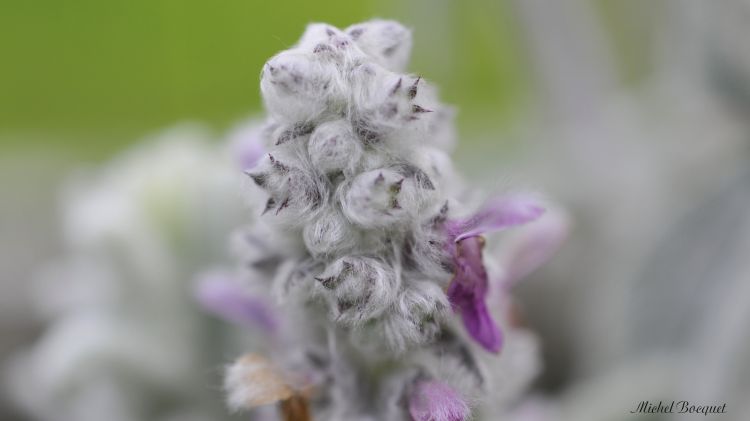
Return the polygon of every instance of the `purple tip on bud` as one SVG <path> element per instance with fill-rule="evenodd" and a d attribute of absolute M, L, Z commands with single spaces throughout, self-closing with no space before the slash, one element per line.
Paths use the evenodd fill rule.
<path fill-rule="evenodd" d="M 322 286 L 327 289 L 334 289 L 338 284 L 338 278 L 334 277 L 314 277 L 315 280 L 321 283 Z"/>
<path fill-rule="evenodd" d="M 390 186 L 389 190 L 392 194 L 396 194 L 400 193 L 404 181 L 404 177 L 398 181 L 394 183 Z"/>
<path fill-rule="evenodd" d="M 285 173 L 289 171 L 289 167 L 282 163 L 276 159 L 275 159 L 273 155 L 269 154 L 269 158 L 271 162 L 274 169 L 281 173 Z"/>
<path fill-rule="evenodd" d="M 314 53 L 320 53 L 324 51 L 329 52 L 333 51 L 332 50 L 332 49 L 329 45 L 322 43 L 320 43 L 315 46 L 313 50 Z"/>
<path fill-rule="evenodd" d="M 414 421 L 466 421 L 470 416 L 470 410 L 467 404 L 452 387 L 445 383 L 437 380 L 426 381 L 420 380 L 416 382 L 409 398 L 409 412 Z"/>
<path fill-rule="evenodd" d="M 275 207 L 276 203 L 275 199 L 272 197 L 267 200 L 265 207 L 261 214 L 261 216 L 264 215 Z"/>
<path fill-rule="evenodd" d="M 421 76 L 419 76 L 413 84 L 409 87 L 408 94 L 408 98 L 413 100 L 416 96 L 418 91 L 418 84 L 421 80 Z"/>
<path fill-rule="evenodd" d="M 286 198 L 281 204 L 278 208 L 275 213 L 275 215 L 277 215 L 283 210 L 289 206 L 290 199 L 288 198 Z"/>
<path fill-rule="evenodd" d="M 262 188 L 264 188 L 266 184 L 266 178 L 267 180 L 266 174 L 262 173 L 251 173 L 246 171 L 245 173 L 253 180 L 256 185 Z"/>
<path fill-rule="evenodd" d="M 356 40 L 364 33 L 364 29 L 362 28 L 355 28 L 350 31 L 349 30 L 349 34 L 352 38 L 352 39 Z"/>
<path fill-rule="evenodd" d="M 416 104 L 412 106 L 412 112 L 415 113 L 431 113 L 432 111 L 433 110 L 426 109 Z"/>
<path fill-rule="evenodd" d="M 391 96 L 395 95 L 400 89 L 402 85 L 402 78 L 399 78 L 399 79 L 392 89 L 390 93 Z"/>

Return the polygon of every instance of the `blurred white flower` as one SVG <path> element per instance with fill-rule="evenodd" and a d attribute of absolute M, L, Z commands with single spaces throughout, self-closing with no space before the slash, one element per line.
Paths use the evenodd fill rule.
<path fill-rule="evenodd" d="M 238 189 L 242 181 L 240 169 L 232 161 L 234 157 L 198 126 L 182 125 L 161 133 L 99 168 L 74 178 L 63 194 L 63 223 L 66 253 L 59 261 L 46 266 L 35 285 L 40 308 L 49 318 L 49 326 L 36 344 L 13 360 L 11 385 L 15 396 L 25 409 L 37 419 L 63 421 L 203 419 L 226 419 L 218 387 L 221 355 L 236 342 L 244 342 L 243 337 L 210 320 L 192 299 L 193 277 L 197 271 L 225 261 L 226 237 L 233 227 L 244 220 Z"/>

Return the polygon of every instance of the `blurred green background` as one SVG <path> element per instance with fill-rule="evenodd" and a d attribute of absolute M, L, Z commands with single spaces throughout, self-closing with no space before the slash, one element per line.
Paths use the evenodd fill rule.
<path fill-rule="evenodd" d="M 325 21 L 341 27 L 375 16 L 397 18 L 416 29 L 415 54 L 411 69 L 435 81 L 447 101 L 461 106 L 463 116 L 481 114 L 478 118 L 508 119 L 524 96 L 528 83 L 517 38 L 517 31 L 506 3 L 489 1 L 473 2 L 436 1 L 432 2 L 368 1 L 266 1 L 224 0 L 212 2 L 194 0 L 68 1 L 64 2 L 31 0 L 6 2 L 0 14 L 0 40 L 4 63 L 0 68 L 0 139 L 3 149 L 52 148 L 82 159 L 102 158 L 147 133 L 179 121 L 190 120 L 205 122 L 219 130 L 249 114 L 261 110 L 258 85 L 259 69 L 268 57 L 294 43 L 309 21 Z M 431 22 L 443 27 L 420 27 Z"/>
<path fill-rule="evenodd" d="M 212 2 L 195 0 L 65 1 L 29 0 L 3 2 L 0 11 L 0 148 L 1 152 L 38 150 L 63 154 L 74 160 L 100 160 L 150 132 L 184 120 L 205 122 L 218 131 L 261 109 L 258 86 L 259 69 L 268 57 L 294 43 L 309 21 L 325 21 L 341 27 L 373 17 L 395 18 L 415 29 L 415 48 L 411 70 L 433 80 L 441 89 L 444 100 L 458 106 L 460 127 L 503 126 L 517 118 L 527 108 L 533 84 L 512 2 L 492 0 L 461 1 L 441 0 L 292 1 L 226 0 Z M 643 16 L 633 16 L 634 7 L 624 8 L 613 2 L 598 1 L 599 9 L 616 36 L 618 27 L 628 27 L 627 34 L 644 34 L 636 28 Z M 619 45 L 628 71 L 644 59 L 628 52 L 642 40 L 631 37 Z"/>

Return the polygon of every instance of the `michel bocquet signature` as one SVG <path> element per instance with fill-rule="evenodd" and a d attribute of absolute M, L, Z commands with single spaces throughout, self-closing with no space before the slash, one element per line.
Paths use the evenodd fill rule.
<path fill-rule="evenodd" d="M 631 414 L 643 414 L 666 413 L 693 414 L 701 414 L 705 415 L 712 414 L 722 414 L 726 413 L 726 403 L 715 405 L 695 405 L 688 401 L 678 401 L 664 402 L 660 401 L 656 404 L 649 401 L 643 401 L 639 402 L 636 408 L 630 411 Z"/>

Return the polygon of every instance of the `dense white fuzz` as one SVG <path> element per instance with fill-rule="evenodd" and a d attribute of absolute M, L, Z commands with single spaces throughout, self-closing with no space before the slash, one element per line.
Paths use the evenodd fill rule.
<path fill-rule="evenodd" d="M 359 256 L 349 256 L 339 259 L 328 265 L 324 272 L 315 277 L 318 291 L 323 295 L 328 303 L 331 315 L 337 322 L 349 325 L 355 325 L 363 323 L 379 316 L 391 305 L 399 288 L 400 279 L 396 275 L 391 267 L 377 259 Z"/>
<path fill-rule="evenodd" d="M 402 251 L 401 258 L 402 264 L 407 275 L 414 275 L 428 278 L 442 286 L 446 286 L 453 276 L 453 263 L 446 257 L 445 252 L 444 237 L 431 229 L 432 224 L 432 220 L 428 220 L 425 225 L 416 229 L 407 237 Z"/>
<path fill-rule="evenodd" d="M 329 113 L 333 114 L 343 108 L 345 92 L 339 78 L 340 76 L 334 64 L 325 60 L 312 59 L 309 55 L 302 52 L 290 51 L 280 53 L 265 64 L 261 76 L 261 88 L 267 109 L 291 121 L 310 121 L 320 118 Z"/>
<path fill-rule="evenodd" d="M 320 257 L 343 254 L 350 252 L 358 245 L 359 232 L 352 227 L 339 211 L 335 209 L 326 209 L 319 217 L 305 226 L 303 230 L 303 237 L 305 245 L 309 251 L 313 256 Z"/>
<path fill-rule="evenodd" d="M 434 92 L 422 78 L 414 76 L 394 74 L 375 64 L 362 64 L 352 70 L 351 118 L 354 129 L 365 145 L 372 147 L 389 140 L 388 147 L 398 151 L 405 146 L 414 147 L 413 142 L 423 143 L 428 142 L 427 129 L 436 117 L 435 111 L 441 108 L 434 98 Z"/>
<path fill-rule="evenodd" d="M 441 326 L 450 308 L 447 298 L 441 288 L 432 281 L 411 279 L 406 288 L 401 291 L 393 304 L 378 322 L 377 329 L 374 333 L 376 338 L 383 341 L 383 345 L 399 354 L 409 349 L 433 340 L 441 332 Z M 367 342 L 374 340 L 370 338 Z"/>
<path fill-rule="evenodd" d="M 307 140 L 315 127 L 312 123 L 300 121 L 292 124 L 275 124 L 268 128 L 271 128 L 269 141 L 274 145 L 288 144 L 293 145 L 304 144 Z"/>
<path fill-rule="evenodd" d="M 409 60 L 412 46 L 412 36 L 409 30 L 397 22 L 385 20 L 373 20 L 368 22 L 350 26 L 345 31 L 356 43 L 362 50 L 382 66 L 390 70 L 400 72 L 404 71 Z"/>
<path fill-rule="evenodd" d="M 269 153 L 260 165 L 248 174 L 256 185 L 267 191 L 270 196 L 267 200 L 262 213 L 263 215 L 270 214 L 276 217 L 275 221 L 288 225 L 300 225 L 312 219 L 321 208 L 328 195 L 328 189 L 323 179 L 311 169 L 307 163 L 298 159 L 292 154 L 282 153 L 276 154 Z"/>
<path fill-rule="evenodd" d="M 290 305 L 288 306 L 304 305 L 313 299 L 314 283 L 314 275 L 323 271 L 324 264 L 312 258 L 297 258 L 291 259 L 281 260 L 273 276 L 272 283 L 273 294 L 280 303 Z"/>
<path fill-rule="evenodd" d="M 414 157 L 414 163 L 418 168 L 422 168 L 425 173 L 436 187 L 447 186 L 449 191 L 455 189 L 460 183 L 460 181 L 454 172 L 452 162 L 449 155 L 444 151 L 435 147 L 424 147 L 421 154 Z"/>
<path fill-rule="evenodd" d="M 374 20 L 341 30 L 323 23 L 310 24 L 297 45 L 272 57 L 264 66 L 260 87 L 270 118 L 263 135 L 268 154 L 247 174 L 267 197 L 259 200 L 260 222 L 269 229 L 246 236 L 246 261 L 255 282 L 272 289 L 292 327 L 274 361 L 286 361 L 285 368 L 315 380 L 316 393 L 310 396 L 315 420 L 410 420 L 410 410 L 422 419 L 465 419 L 470 409 L 465 401 L 481 394 L 486 378 L 474 353 L 451 316 L 455 310 L 476 326 L 485 321 L 482 250 L 463 256 L 465 289 L 462 305 L 476 305 L 475 313 L 460 311 L 446 294 L 458 276 L 458 256 L 452 235 L 459 217 L 467 214 L 468 205 L 448 154 L 455 140 L 452 109 L 439 103 L 435 90 L 420 75 L 404 74 L 412 43 L 410 31 L 394 21 Z M 258 364 L 235 367 L 229 374 L 230 403 L 234 408 L 269 399 L 244 380 L 261 376 L 276 397 L 287 390 Z M 429 399 L 444 393 L 448 407 Z M 291 357 L 292 349 L 305 349 L 305 358 Z M 411 393 L 419 396 L 419 404 L 409 401 Z"/>
<path fill-rule="evenodd" d="M 413 178 L 408 179 L 400 173 L 392 169 L 385 168 L 370 171 L 358 175 L 345 190 L 342 206 L 344 213 L 353 223 L 366 228 L 380 228 L 395 224 L 406 223 L 416 210 L 417 203 L 412 199 L 415 194 L 415 182 Z"/>
<path fill-rule="evenodd" d="M 345 120 L 334 120 L 320 125 L 316 128 L 309 139 L 308 150 L 312 164 L 320 171 L 325 174 L 330 174 L 343 171 L 347 174 L 352 174 L 356 168 L 362 153 L 362 145 L 355 137 L 351 125 Z"/>
<path fill-rule="evenodd" d="M 296 47 L 300 50 L 307 51 L 314 51 L 315 47 L 322 43 L 328 43 L 334 40 L 349 39 L 345 33 L 339 29 L 331 25 L 323 23 L 311 23 L 306 28 Z"/>

